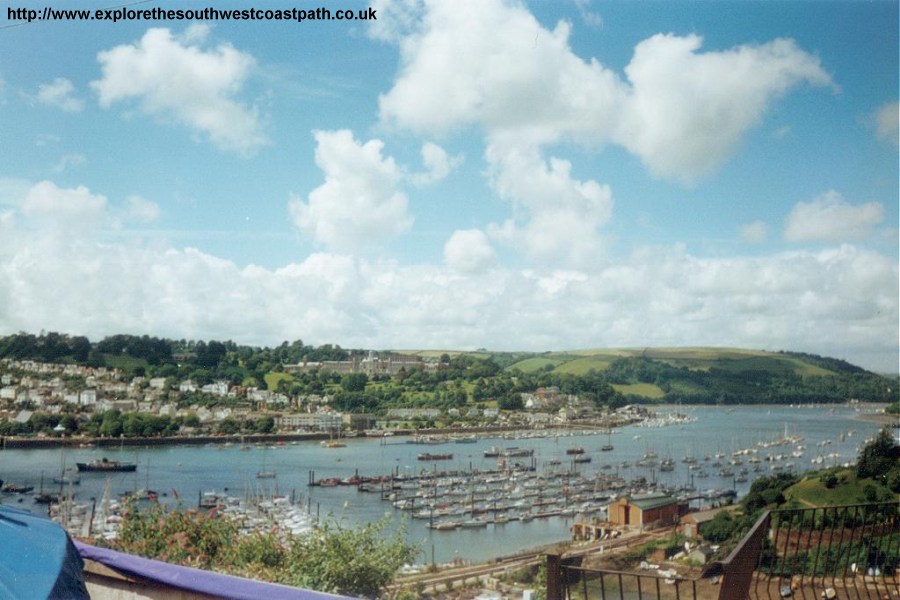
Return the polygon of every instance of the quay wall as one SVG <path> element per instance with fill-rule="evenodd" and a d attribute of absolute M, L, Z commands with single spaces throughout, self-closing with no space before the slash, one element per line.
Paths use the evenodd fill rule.
<path fill-rule="evenodd" d="M 294 442 L 327 440 L 330 436 L 325 432 L 285 432 L 285 433 L 230 435 L 201 435 L 158 437 L 132 437 L 122 438 L 100 437 L 42 437 L 0 436 L 0 449 L 39 449 L 65 447 L 128 447 L 182 445 L 197 445 L 235 443 L 246 443 L 250 444 L 263 443 Z M 414 429 L 398 429 L 390 431 L 396 436 L 429 435 L 471 434 L 488 436 L 499 433 L 528 429 L 521 426 L 488 426 L 486 427 Z M 571 423 L 558 426 L 573 428 L 612 427 L 626 424 L 630 421 L 612 423 L 603 421 L 590 423 Z"/>
<path fill-rule="evenodd" d="M 0 449 L 31 449 L 65 447 L 126 447 L 180 445 L 197 445 L 235 443 L 245 443 L 250 444 L 324 440 L 329 438 L 328 433 L 285 433 L 280 434 L 230 435 L 207 435 L 160 437 L 100 438 L 81 437 L 75 438 L 56 438 L 52 437 L 34 438 L 12 436 L 8 437 L 0 437 Z"/>

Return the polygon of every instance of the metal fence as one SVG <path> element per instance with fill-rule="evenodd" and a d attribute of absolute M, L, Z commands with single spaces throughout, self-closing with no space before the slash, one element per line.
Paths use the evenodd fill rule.
<path fill-rule="evenodd" d="M 825 598 L 848 598 L 874 600 L 886 598 L 899 598 L 897 570 L 900 565 L 900 523 L 897 502 L 887 503 L 772 511 L 771 515 L 770 532 L 762 547 L 749 594 L 751 598 L 764 599 L 796 596 L 805 600 Z"/>
<path fill-rule="evenodd" d="M 706 574 L 719 573 L 717 578 L 688 578 L 655 574 L 583 568 L 580 561 L 557 556 L 547 556 L 547 600 L 780 600 L 788 598 L 807 600 L 900 600 L 900 502 L 846 506 L 777 510 L 764 513 L 727 557 L 706 570 Z"/>

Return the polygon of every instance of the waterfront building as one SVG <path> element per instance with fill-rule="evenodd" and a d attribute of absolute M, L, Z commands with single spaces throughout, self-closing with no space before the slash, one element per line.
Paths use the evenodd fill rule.
<path fill-rule="evenodd" d="M 646 494 L 642 495 L 626 495 L 611 503 L 607 507 L 608 520 L 614 525 L 621 528 L 636 528 L 640 530 L 653 527 L 676 524 L 682 514 L 687 513 L 687 505 L 672 496 L 664 494 Z"/>

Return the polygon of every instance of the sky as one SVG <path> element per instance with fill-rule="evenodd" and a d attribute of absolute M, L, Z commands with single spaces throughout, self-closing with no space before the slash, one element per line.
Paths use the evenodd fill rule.
<path fill-rule="evenodd" d="M 745 1 L 451 0 L 296 1 L 55 0 L 54 8 L 215 9 L 375 9 L 375 20 L 237 21 L 214 20 L 32 21 L 0 16 L 0 333 L 55 331 L 98 339 L 120 333 L 274 346 L 285 340 L 357 348 L 552 351 L 594 348 L 712 346 L 809 352 L 834 357 L 880 372 L 898 372 L 900 323 L 898 268 L 898 5 L 896 1 Z M 4 9 L 40 6 L 6 0 Z"/>

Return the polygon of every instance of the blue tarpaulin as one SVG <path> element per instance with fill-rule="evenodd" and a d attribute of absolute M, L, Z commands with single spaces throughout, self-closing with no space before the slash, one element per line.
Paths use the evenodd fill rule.
<path fill-rule="evenodd" d="M 65 530 L 56 523 L 35 514 L 6 506 L 0 505 L 0 597 L 20 600 L 39 599 L 81 600 L 89 598 L 83 578 L 83 560 Z"/>

